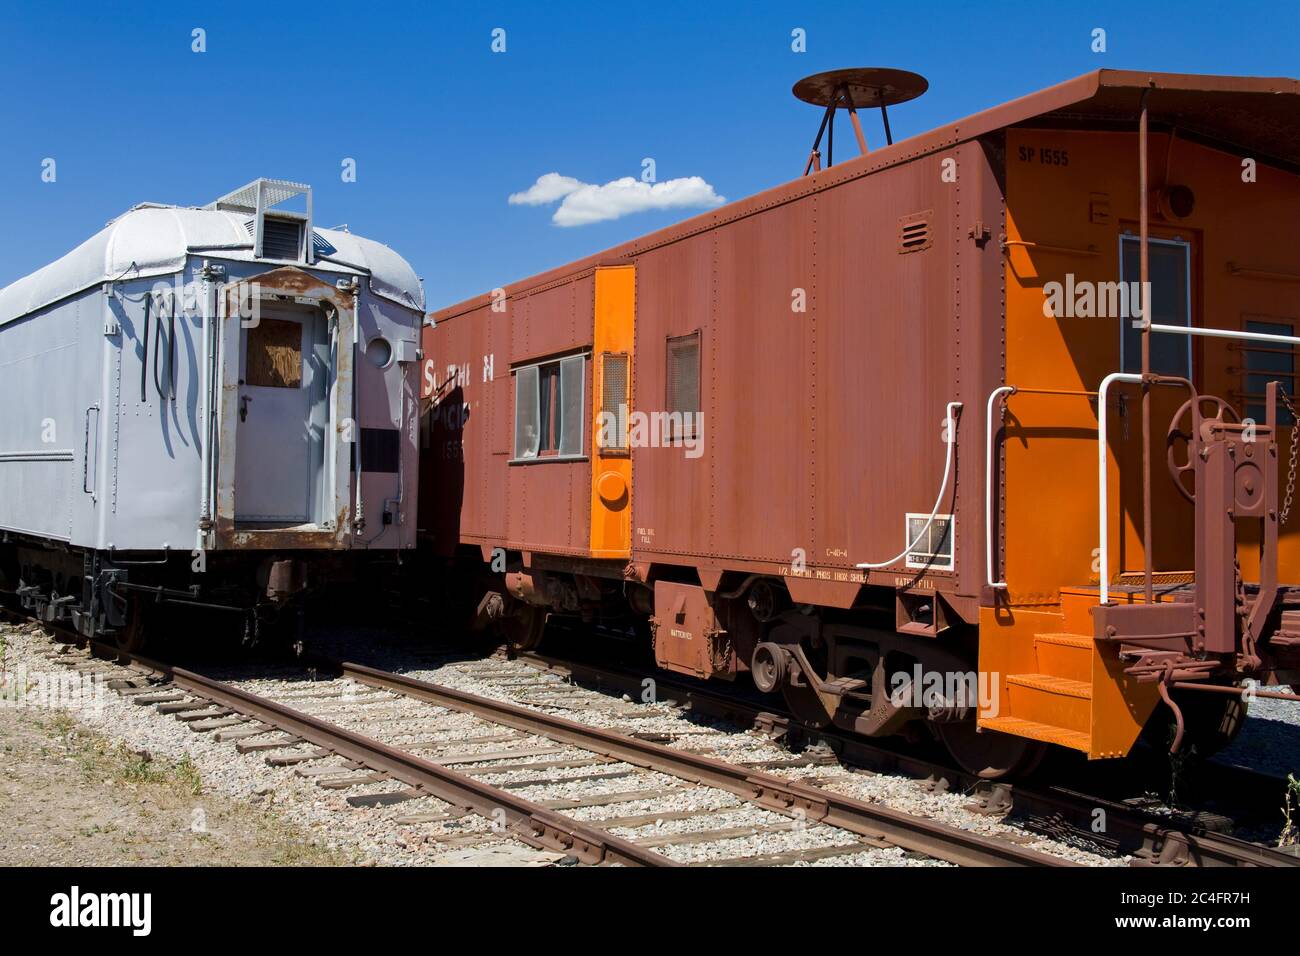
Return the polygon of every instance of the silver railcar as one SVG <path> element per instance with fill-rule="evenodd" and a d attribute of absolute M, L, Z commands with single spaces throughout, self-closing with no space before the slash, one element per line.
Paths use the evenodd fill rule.
<path fill-rule="evenodd" d="M 198 209 L 142 203 L 65 256 L 0 291 L 0 585 L 47 620 L 71 622 L 80 632 L 139 647 L 149 607 L 166 602 L 241 613 L 247 630 L 263 629 L 348 554 L 410 550 L 416 543 L 418 441 L 418 339 L 424 308 L 422 285 L 409 264 L 388 247 L 345 231 L 313 228 L 310 186 L 262 178 Z"/>

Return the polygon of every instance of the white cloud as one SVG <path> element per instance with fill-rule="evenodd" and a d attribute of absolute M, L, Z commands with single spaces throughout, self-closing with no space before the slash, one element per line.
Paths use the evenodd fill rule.
<path fill-rule="evenodd" d="M 531 188 L 508 197 L 511 204 L 539 205 L 562 200 L 552 218 L 554 224 L 565 227 L 612 220 L 631 214 L 648 210 L 680 208 L 713 208 L 725 202 L 703 178 L 696 176 L 674 179 L 659 183 L 648 183 L 627 176 L 602 185 L 589 184 L 555 173 L 548 173 L 540 177 Z"/>
<path fill-rule="evenodd" d="M 585 185 L 576 179 L 552 172 L 540 176 L 533 186 L 522 192 L 511 194 L 508 199 L 509 204 L 536 205 L 548 204 L 564 197 Z"/>

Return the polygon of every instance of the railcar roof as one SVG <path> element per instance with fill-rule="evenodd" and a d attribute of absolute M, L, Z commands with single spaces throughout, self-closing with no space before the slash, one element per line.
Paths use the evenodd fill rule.
<path fill-rule="evenodd" d="M 1142 95 L 1146 91 L 1149 118 L 1153 126 L 1175 127 L 1180 137 L 1197 140 L 1291 170 L 1300 171 L 1300 82 L 1296 79 L 1097 70 L 1003 104 L 735 202 L 597 254 L 506 286 L 508 295 L 522 293 L 605 263 L 613 263 L 719 225 L 830 187 L 1012 126 L 1025 125 L 1136 130 Z M 432 313 L 436 321 L 443 321 L 486 305 L 490 296 L 481 295 Z"/>
<path fill-rule="evenodd" d="M 112 221 L 105 228 L 61 258 L 0 290 L 0 326 L 103 282 L 173 274 L 183 267 L 188 255 L 205 255 L 214 260 L 253 261 L 253 241 L 246 227 L 248 216 L 233 212 L 146 204 L 136 207 Z M 371 291 L 411 309 L 424 310 L 424 293 L 414 271 L 403 257 L 379 242 L 337 230 L 312 229 L 317 241 L 317 262 L 306 268 L 369 276 Z"/>

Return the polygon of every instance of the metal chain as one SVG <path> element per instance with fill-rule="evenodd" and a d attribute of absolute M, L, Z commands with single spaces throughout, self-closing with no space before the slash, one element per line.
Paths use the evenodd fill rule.
<path fill-rule="evenodd" d="M 1289 469 L 1285 496 L 1279 519 L 1279 526 L 1285 524 L 1292 505 L 1295 489 L 1297 474 L 1297 457 L 1300 452 L 1300 416 L 1283 386 L 1279 382 L 1278 393 L 1293 420 L 1289 458 Z"/>

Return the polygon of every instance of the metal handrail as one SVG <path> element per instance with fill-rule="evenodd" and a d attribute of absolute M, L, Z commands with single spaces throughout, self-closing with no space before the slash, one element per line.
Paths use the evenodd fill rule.
<path fill-rule="evenodd" d="M 1005 394 L 1002 404 L 1012 395 L 1020 393 L 1095 398 L 1097 393 L 1084 390 L 1041 388 L 1027 388 L 1005 385 L 994 389 L 990 394 L 986 408 L 985 518 L 986 568 L 986 585 L 994 589 L 1004 589 L 1008 587 L 1006 581 L 994 581 L 994 549 L 996 541 L 993 510 L 993 476 L 994 442 L 993 413 L 995 406 Z"/>
<path fill-rule="evenodd" d="M 1099 595 L 1101 605 L 1107 605 L 1109 597 L 1109 572 L 1107 554 L 1108 543 L 1107 448 L 1107 420 L 1106 397 L 1110 385 L 1116 382 L 1141 384 L 1143 380 L 1140 374 L 1113 372 L 1104 378 L 1098 389 L 1098 466 L 1099 488 L 1098 496 L 1099 508 Z"/>
<path fill-rule="evenodd" d="M 1219 338 L 1227 338 L 1281 344 L 1300 345 L 1300 337 L 1265 333 L 1260 333 L 1203 327 L 1166 325 L 1153 323 L 1148 326 L 1151 331 L 1164 333 Z"/>
<path fill-rule="evenodd" d="M 993 390 L 988 398 L 986 410 L 985 527 L 986 557 L 986 583 L 992 589 L 1007 589 L 1006 581 L 994 581 L 994 558 L 993 502 L 993 411 L 995 403 L 1005 393 L 1007 397 L 1018 392 L 1015 386 L 1004 385 Z"/>

